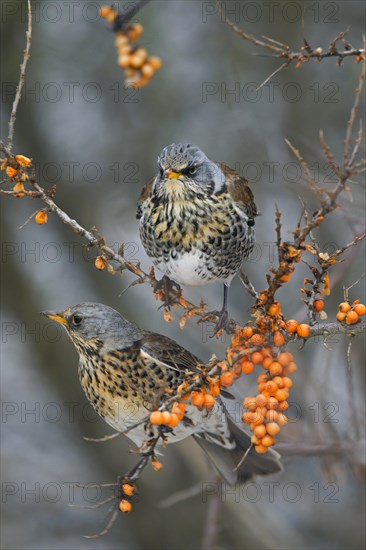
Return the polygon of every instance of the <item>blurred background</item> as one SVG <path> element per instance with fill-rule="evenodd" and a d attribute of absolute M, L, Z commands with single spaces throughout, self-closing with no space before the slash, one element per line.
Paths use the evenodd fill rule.
<path fill-rule="evenodd" d="M 46 226 L 38 226 L 32 219 L 23 229 L 18 229 L 40 205 L 35 201 L 1 197 L 2 250 L 1 304 L 2 490 L 2 548 L 104 548 L 279 548 L 360 549 L 364 547 L 364 469 L 363 424 L 364 350 L 360 336 L 352 343 L 352 372 L 347 370 L 345 338 L 332 335 L 326 349 L 321 341 L 311 341 L 299 352 L 299 344 L 290 346 L 299 367 L 294 379 L 289 425 L 281 432 L 280 441 L 296 448 L 320 443 L 339 445 L 338 451 L 319 456 L 284 456 L 284 473 L 223 494 L 196 443 L 187 440 L 169 448 L 162 459 L 165 468 L 159 474 L 147 468 L 140 483 L 139 501 L 130 515 L 120 515 L 107 537 L 91 540 L 82 537 L 103 530 L 109 506 L 95 510 L 69 508 L 69 504 L 94 504 L 100 497 L 100 490 L 69 489 L 64 482 L 112 482 L 135 462 L 128 440 L 121 437 L 105 443 L 86 442 L 82 436 L 100 437 L 112 431 L 89 408 L 77 378 L 77 354 L 65 334 L 39 316 L 41 309 L 60 309 L 84 301 L 98 301 L 112 306 L 144 328 L 169 335 L 205 360 L 215 353 L 222 358 L 226 341 L 208 338 L 207 329 L 192 319 L 182 332 L 179 328 L 180 310 L 173 311 L 174 323 L 166 325 L 150 288 L 140 285 L 123 292 L 133 279 L 129 273 L 113 277 L 94 268 L 95 251 L 86 249 L 83 242 L 53 215 Z M 251 55 L 263 52 L 233 33 L 216 12 L 215 2 L 153 0 L 135 17 L 146 29 L 139 42 L 163 60 L 163 67 L 144 90 L 132 91 L 124 88 L 122 70 L 117 66 L 113 32 L 97 15 L 98 2 L 34 2 L 33 43 L 24 93 L 17 116 L 14 152 L 33 157 L 41 185 L 57 185 L 56 203 L 86 228 L 96 227 L 114 248 L 125 242 L 125 256 L 148 269 L 150 264 L 139 241 L 135 207 L 142 185 L 155 173 L 157 154 L 169 143 L 187 140 L 198 145 L 210 158 L 227 163 L 250 180 L 261 215 L 256 226 L 257 248 L 244 268 L 257 289 L 265 288 L 265 273 L 276 261 L 273 247 L 275 202 L 283 213 L 283 234 L 297 223 L 302 199 L 312 210 L 317 204 L 283 138 L 289 139 L 301 151 L 321 185 L 330 186 L 336 181 L 324 162 L 318 139 L 321 128 L 338 161 L 342 159 L 344 134 L 361 66 L 347 58 L 340 69 L 333 58 L 282 71 L 260 90 L 256 89 L 279 64 L 278 60 Z M 269 36 L 299 50 L 303 44 L 301 20 L 304 16 L 306 37 L 311 46 L 327 49 L 331 40 L 348 26 L 351 45 L 361 47 L 365 4 L 353 0 L 332 2 L 223 2 L 227 15 L 249 34 Z M 25 42 L 26 4 L 21 1 L 2 1 L 2 101 L 1 132 L 4 140 Z M 315 235 L 324 249 L 343 246 L 364 230 L 364 183 L 360 177 L 351 186 L 351 193 L 340 198 L 341 207 Z M 351 248 L 331 273 L 332 293 L 325 301 L 329 319 L 333 319 L 344 290 L 364 273 L 364 247 Z M 306 319 L 299 290 L 308 271 L 302 265 L 280 296 L 286 318 Z M 235 278 L 229 296 L 230 315 L 243 322 L 249 319 L 252 300 Z M 185 291 L 185 296 L 197 304 L 202 296 L 212 310 L 221 307 L 221 288 L 215 285 Z M 163 500 L 193 486 L 189 499 L 161 508 Z M 250 395 L 256 382 L 254 376 L 240 380 L 239 395 Z M 352 299 L 363 298 L 363 280 L 349 292 Z"/>

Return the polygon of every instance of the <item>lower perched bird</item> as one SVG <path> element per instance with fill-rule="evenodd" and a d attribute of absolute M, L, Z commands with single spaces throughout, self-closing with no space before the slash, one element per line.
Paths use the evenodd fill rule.
<path fill-rule="evenodd" d="M 141 330 L 110 307 L 96 303 L 84 303 L 69 308 L 61 313 L 43 312 L 47 317 L 63 325 L 79 353 L 78 373 L 81 384 L 88 399 L 100 416 L 115 430 L 121 432 L 144 419 L 166 399 L 172 396 L 166 390 L 176 390 L 187 375 L 199 372 L 202 364 L 198 358 L 166 336 Z M 236 425 L 227 412 L 222 402 L 219 398 L 218 405 L 209 415 L 188 404 L 184 418 L 168 436 L 168 443 L 181 440 L 192 435 L 205 451 L 225 481 L 230 484 L 242 483 L 255 474 L 270 474 L 281 470 L 278 453 L 269 451 L 266 456 L 257 454 L 254 449 L 250 450 L 242 465 L 236 470 L 251 442 L 249 435 Z M 144 423 L 128 431 L 127 435 L 139 448 L 146 438 Z"/>
<path fill-rule="evenodd" d="M 140 236 L 144 247 L 148 255 L 161 272 L 177 283 L 190 286 L 204 285 L 208 283 L 219 282 L 224 283 L 224 298 L 222 310 L 218 313 L 219 317 L 216 332 L 221 328 L 227 329 L 228 320 L 227 303 L 227 291 L 231 281 L 240 268 L 242 261 L 250 255 L 255 243 L 254 225 L 257 211 L 253 196 L 246 179 L 240 176 L 232 169 L 224 164 L 213 162 L 196 146 L 189 144 L 173 144 L 164 148 L 158 158 L 159 173 L 142 189 L 137 208 L 137 217 L 140 221 Z"/>

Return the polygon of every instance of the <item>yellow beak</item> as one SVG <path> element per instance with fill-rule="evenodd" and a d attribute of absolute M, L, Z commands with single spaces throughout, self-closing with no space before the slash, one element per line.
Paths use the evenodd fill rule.
<path fill-rule="evenodd" d="M 171 179 L 180 179 L 178 178 L 182 175 L 181 174 L 174 171 L 170 169 L 167 169 L 164 174 L 166 178 Z"/>
<path fill-rule="evenodd" d="M 62 313 L 58 313 L 50 311 L 45 311 L 41 313 L 46 316 L 50 319 L 59 323 L 63 325 L 67 325 L 67 320 L 64 318 Z"/>

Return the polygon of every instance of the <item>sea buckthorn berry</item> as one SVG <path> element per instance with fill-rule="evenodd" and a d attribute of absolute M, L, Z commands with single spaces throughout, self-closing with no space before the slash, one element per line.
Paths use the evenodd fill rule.
<path fill-rule="evenodd" d="M 275 442 L 274 438 L 270 435 L 265 435 L 261 440 L 261 445 L 268 447 L 272 446 Z"/>
<path fill-rule="evenodd" d="M 149 81 L 150 80 L 145 77 L 143 77 L 135 81 L 133 81 L 129 84 L 134 88 L 136 88 L 136 89 L 145 87 L 148 85 Z"/>
<path fill-rule="evenodd" d="M 298 332 L 297 331 L 297 328 L 299 324 L 298 323 L 296 320 L 288 320 L 286 323 L 286 328 L 287 332 L 294 333 Z"/>
<path fill-rule="evenodd" d="M 287 389 L 280 389 L 275 393 L 274 397 L 278 400 L 276 401 L 281 402 L 287 400 L 289 393 Z"/>
<path fill-rule="evenodd" d="M 356 324 L 359 319 L 359 317 L 356 311 L 349 311 L 346 315 L 346 324 L 351 325 Z"/>
<path fill-rule="evenodd" d="M 358 303 L 360 304 L 356 304 L 353 309 L 359 316 L 361 316 L 365 315 L 366 311 L 366 306 L 364 304 Z"/>
<path fill-rule="evenodd" d="M 247 411 L 243 413 L 242 418 L 243 422 L 244 422 L 247 424 L 251 424 L 256 417 L 256 413 L 255 412 Z"/>
<path fill-rule="evenodd" d="M 269 371 L 272 376 L 276 376 L 281 374 L 283 369 L 282 365 L 279 362 L 275 361 L 273 362 L 272 362 L 269 368 Z"/>
<path fill-rule="evenodd" d="M 277 360 L 282 366 L 287 366 L 293 359 L 293 357 L 291 353 L 287 352 L 282 352 L 278 355 Z"/>
<path fill-rule="evenodd" d="M 184 413 L 186 408 L 186 404 L 177 402 L 174 402 L 174 403 L 172 407 L 172 413 L 177 415 L 180 421 L 181 420 L 184 418 Z"/>
<path fill-rule="evenodd" d="M 250 374 L 252 373 L 254 369 L 254 363 L 248 360 L 245 360 L 241 362 L 241 369 L 244 374 Z"/>
<path fill-rule="evenodd" d="M 276 410 L 268 410 L 266 414 L 266 419 L 270 422 L 277 422 L 279 414 Z"/>
<path fill-rule="evenodd" d="M 120 501 L 119 506 L 120 511 L 124 513 L 128 513 L 131 512 L 132 508 L 132 504 L 128 501 L 124 499 Z"/>
<path fill-rule="evenodd" d="M 289 405 L 287 401 L 283 401 L 279 403 L 278 407 L 278 411 L 284 411 L 288 409 Z"/>
<path fill-rule="evenodd" d="M 162 413 L 163 421 L 162 423 L 167 425 L 169 424 L 173 414 L 168 411 L 163 411 Z"/>
<path fill-rule="evenodd" d="M 99 256 L 98 256 L 95 261 L 95 266 L 98 270 L 102 270 L 106 268 L 107 267 L 107 263 L 105 259 L 103 257 Z"/>
<path fill-rule="evenodd" d="M 274 436 L 278 434 L 280 431 L 280 426 L 275 422 L 268 422 L 265 427 L 267 432 L 270 436 Z"/>
<path fill-rule="evenodd" d="M 10 166 L 9 165 L 6 169 L 6 173 L 9 178 L 13 178 L 17 175 L 18 171 L 18 170 Z"/>
<path fill-rule="evenodd" d="M 278 376 L 274 376 L 273 381 L 277 384 L 278 388 L 282 388 L 284 387 L 284 383 L 283 380 L 284 380 L 282 376 L 276 375 Z"/>
<path fill-rule="evenodd" d="M 281 310 L 281 306 L 279 302 L 273 302 L 275 303 L 271 304 L 268 310 L 269 315 L 273 316 L 277 316 L 280 314 Z"/>
<path fill-rule="evenodd" d="M 16 154 L 15 159 L 21 167 L 27 167 L 31 165 L 31 159 L 23 155 L 17 155 Z"/>
<path fill-rule="evenodd" d="M 271 380 L 267 382 L 265 388 L 266 386 L 266 391 L 267 391 L 271 394 L 275 394 L 277 392 L 278 388 L 277 384 L 276 384 Z"/>
<path fill-rule="evenodd" d="M 143 76 L 150 79 L 155 74 L 155 70 L 154 69 L 149 63 L 145 63 L 141 68 L 141 72 Z"/>
<path fill-rule="evenodd" d="M 23 183 L 21 182 L 19 182 L 15 184 L 13 188 L 13 191 L 15 191 L 18 193 L 14 196 L 20 198 L 25 196 L 24 189 L 25 189 Z"/>
<path fill-rule="evenodd" d="M 340 322 L 343 322 L 345 320 L 346 314 L 340 311 L 338 311 L 336 315 L 336 319 Z"/>
<path fill-rule="evenodd" d="M 300 337 L 305 338 L 309 337 L 310 335 L 310 326 L 307 324 L 299 324 L 297 328 L 297 333 Z"/>
<path fill-rule="evenodd" d="M 242 329 L 242 335 L 244 339 L 250 339 L 253 334 L 253 328 L 247 326 Z"/>
<path fill-rule="evenodd" d="M 297 370 L 297 366 L 295 362 L 292 361 L 288 366 L 284 367 L 283 373 L 287 375 L 288 374 L 290 374 L 296 371 Z"/>
<path fill-rule="evenodd" d="M 277 418 L 277 422 L 281 427 L 287 424 L 288 420 L 286 416 L 284 414 L 280 413 L 279 413 Z"/>
<path fill-rule="evenodd" d="M 117 64 L 122 68 L 126 68 L 130 66 L 131 56 L 128 54 L 123 54 L 118 57 Z"/>
<path fill-rule="evenodd" d="M 179 424 L 180 420 L 179 416 L 177 414 L 173 413 L 172 412 L 169 422 L 167 423 L 169 427 L 170 427 L 174 428 L 175 427 Z"/>
<path fill-rule="evenodd" d="M 255 413 L 256 416 L 252 423 L 254 424 L 254 426 L 260 425 L 264 423 L 265 417 L 259 409 L 257 409 Z"/>
<path fill-rule="evenodd" d="M 285 339 L 282 333 L 278 331 L 276 331 L 273 336 L 274 343 L 276 347 L 280 347 L 284 345 L 285 343 Z"/>
<path fill-rule="evenodd" d="M 291 273 L 286 273 L 281 276 L 280 276 L 279 280 L 282 282 L 289 282 L 291 278 Z"/>
<path fill-rule="evenodd" d="M 253 346 L 260 346 L 262 345 L 264 341 L 263 337 L 259 334 L 253 334 L 249 341 Z"/>
<path fill-rule="evenodd" d="M 350 304 L 347 302 L 343 302 L 339 304 L 339 311 L 343 313 L 347 313 L 351 308 Z"/>
<path fill-rule="evenodd" d="M 273 361 L 273 358 L 271 357 L 265 357 L 262 362 L 262 365 L 264 369 L 269 370 L 269 368 Z"/>
<path fill-rule="evenodd" d="M 254 445 L 259 445 L 260 443 L 260 439 L 259 439 L 253 434 L 251 438 L 251 443 Z"/>
<path fill-rule="evenodd" d="M 258 391 L 262 393 L 263 392 L 265 391 L 265 383 L 259 383 L 258 386 Z"/>
<path fill-rule="evenodd" d="M 201 391 L 192 391 L 191 394 L 191 401 L 194 406 L 199 407 L 203 407 L 204 403 L 204 393 Z"/>
<path fill-rule="evenodd" d="M 208 394 L 205 394 L 204 399 L 204 407 L 209 410 L 212 410 L 215 404 L 215 399 L 212 395 Z"/>
<path fill-rule="evenodd" d="M 255 411 L 257 407 L 257 405 L 255 397 L 251 397 L 253 396 L 249 397 L 246 397 L 243 401 L 243 407 L 250 410 L 251 411 Z"/>
<path fill-rule="evenodd" d="M 251 361 L 252 361 L 254 365 L 259 364 L 261 364 L 264 358 L 262 353 L 258 351 L 256 351 L 251 354 Z"/>
<path fill-rule="evenodd" d="M 293 384 L 293 381 L 288 377 L 283 377 L 283 383 L 285 388 L 291 388 Z"/>
<path fill-rule="evenodd" d="M 150 420 L 151 424 L 155 425 L 159 425 L 163 424 L 164 418 L 163 419 L 163 414 L 161 411 L 155 410 L 157 411 L 153 411 L 150 415 Z"/>
<path fill-rule="evenodd" d="M 162 65 L 162 61 L 160 57 L 154 56 L 152 56 L 147 59 L 148 63 L 156 70 L 160 69 Z"/>
<path fill-rule="evenodd" d="M 255 436 L 259 439 L 263 438 L 266 434 L 266 427 L 264 424 L 260 424 L 260 425 L 255 426 L 253 432 Z"/>
<path fill-rule="evenodd" d="M 320 299 L 314 301 L 314 305 L 313 306 L 315 311 L 318 312 L 322 311 L 324 308 L 324 301 Z"/>
<path fill-rule="evenodd" d="M 38 211 L 35 217 L 35 220 L 37 224 L 42 225 L 47 223 L 48 219 L 48 215 L 46 211 L 42 210 L 41 210 L 39 211 Z"/>
<path fill-rule="evenodd" d="M 229 371 L 225 372 L 220 376 L 220 382 L 221 386 L 228 387 L 232 385 L 235 379 L 233 373 Z"/>
<path fill-rule="evenodd" d="M 256 396 L 255 401 L 258 407 L 264 407 L 266 404 L 268 400 L 268 397 L 265 395 L 261 393 Z"/>
<path fill-rule="evenodd" d="M 122 483 L 122 490 L 126 496 L 132 497 L 135 492 L 135 488 L 132 484 L 128 483 L 124 483 L 123 485 Z"/>
<path fill-rule="evenodd" d="M 266 453 L 268 451 L 268 447 L 262 446 L 264 445 L 258 444 L 260 445 L 255 445 L 255 449 L 257 453 L 262 454 Z"/>
<path fill-rule="evenodd" d="M 155 457 L 152 461 L 152 466 L 154 470 L 158 472 L 159 471 L 163 468 L 163 464 L 159 462 Z"/>
<path fill-rule="evenodd" d="M 268 409 L 276 409 L 278 406 L 278 401 L 274 396 L 270 396 L 268 399 L 267 406 Z"/>
<path fill-rule="evenodd" d="M 258 376 L 258 383 L 264 383 L 268 381 L 269 377 L 267 373 L 263 373 Z"/>

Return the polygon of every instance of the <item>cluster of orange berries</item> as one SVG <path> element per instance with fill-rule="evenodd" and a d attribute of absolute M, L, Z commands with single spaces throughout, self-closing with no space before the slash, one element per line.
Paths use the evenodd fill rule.
<path fill-rule="evenodd" d="M 120 501 L 119 503 L 119 507 L 120 511 L 124 513 L 128 513 L 132 511 L 132 504 L 131 500 L 135 493 L 135 486 L 130 483 L 125 482 L 121 484 L 121 490 L 123 497 Z"/>
<path fill-rule="evenodd" d="M 5 171 L 8 177 L 15 182 L 13 189 L 16 198 L 21 198 L 25 196 L 25 189 L 24 185 L 29 179 L 29 168 L 31 167 L 32 163 L 31 159 L 23 155 L 16 155 L 9 165 L 8 160 L 4 160 L 1 165 L 1 169 Z M 42 225 L 48 222 L 48 213 L 44 210 L 40 210 L 35 215 L 35 220 L 37 224 Z"/>
<path fill-rule="evenodd" d="M 345 322 L 347 325 L 351 325 L 355 324 L 359 321 L 359 317 L 365 315 L 366 311 L 366 306 L 357 299 L 353 302 L 352 307 L 349 302 L 343 302 L 339 304 L 338 312 L 335 318 L 340 322 Z"/>
<path fill-rule="evenodd" d="M 127 84 L 135 88 L 141 88 L 146 86 L 154 75 L 162 66 L 162 62 L 160 58 L 156 56 L 149 56 L 145 48 L 133 45 L 140 37 L 143 33 L 143 26 L 139 23 L 129 25 L 126 29 L 115 31 L 115 44 L 117 51 L 118 58 L 117 62 L 120 67 L 124 69 Z M 118 16 L 118 12 L 114 8 L 107 6 L 102 6 L 100 10 L 100 16 L 104 18 L 109 22 L 113 24 Z"/>
<path fill-rule="evenodd" d="M 158 410 L 151 412 L 149 420 L 152 425 L 164 425 L 168 426 L 172 428 L 176 427 L 183 418 L 186 408 L 186 403 L 176 401 L 173 404 L 171 411 L 166 410 L 162 411 Z"/>

